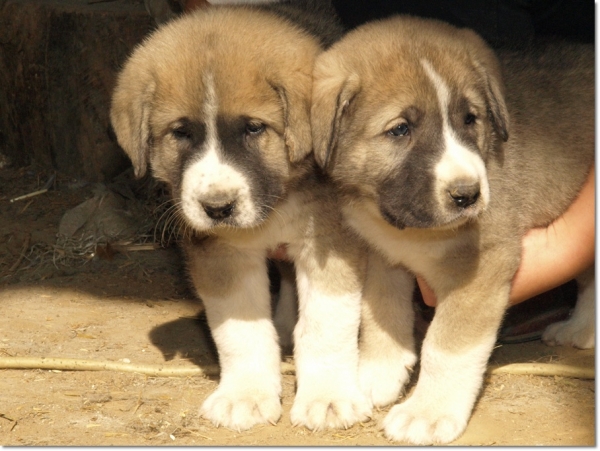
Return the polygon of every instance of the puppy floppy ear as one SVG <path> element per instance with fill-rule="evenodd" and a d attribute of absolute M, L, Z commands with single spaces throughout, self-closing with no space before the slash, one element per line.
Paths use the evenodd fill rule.
<path fill-rule="evenodd" d="M 118 142 L 132 162 L 135 176 L 139 178 L 146 174 L 150 144 L 150 126 L 149 122 L 151 109 L 151 104 L 156 85 L 150 73 L 140 62 L 132 59 L 128 63 L 125 68 L 119 76 L 113 95 L 110 114 L 111 123 L 117 137 Z"/>
<path fill-rule="evenodd" d="M 501 67 L 498 58 L 492 49 L 488 47 L 481 37 L 471 30 L 466 29 L 461 30 L 474 45 L 472 58 L 476 68 L 483 80 L 484 80 L 490 115 L 496 131 L 503 141 L 507 141 L 509 136 L 509 113 L 505 102 L 504 89 Z"/>
<path fill-rule="evenodd" d="M 332 69 L 321 61 L 315 69 L 313 88 L 313 100 L 311 110 L 311 125 L 315 158 L 321 168 L 327 170 L 334 158 L 335 149 L 338 142 L 342 120 L 349 106 L 356 95 L 360 90 L 360 79 L 355 73 L 348 76 L 341 74 L 339 68 Z"/>
<path fill-rule="evenodd" d="M 490 110 L 495 130 L 499 135 L 503 141 L 507 142 L 509 135 L 509 113 L 505 101 L 503 91 L 503 85 L 501 79 L 488 72 L 486 88 Z"/>
<path fill-rule="evenodd" d="M 279 96 L 283 107 L 284 121 L 284 140 L 288 151 L 290 163 L 296 163 L 301 161 L 308 156 L 312 149 L 312 141 L 309 116 L 310 112 L 310 96 L 312 83 L 312 79 L 302 74 L 296 74 L 294 82 L 285 84 L 277 81 L 271 81 L 270 84 Z"/>

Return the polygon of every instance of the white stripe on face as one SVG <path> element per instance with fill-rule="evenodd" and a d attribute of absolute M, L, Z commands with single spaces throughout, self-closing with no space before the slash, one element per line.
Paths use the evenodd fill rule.
<path fill-rule="evenodd" d="M 192 163 L 186 168 L 182 178 L 181 199 L 181 207 L 186 218 L 193 227 L 201 231 L 207 230 L 215 226 L 219 223 L 208 216 L 204 209 L 207 205 L 213 207 L 234 204 L 233 213 L 226 223 L 233 226 L 244 227 L 252 226 L 258 215 L 257 210 L 251 196 L 251 189 L 246 177 L 240 171 L 223 161 L 223 148 L 219 139 L 217 127 L 218 101 L 212 74 L 204 75 L 205 96 L 203 108 L 206 130 L 206 140 L 200 152 L 201 157 Z"/>
<path fill-rule="evenodd" d="M 481 157 L 460 143 L 450 124 L 448 114 L 449 110 L 450 92 L 447 85 L 442 78 L 435 70 L 429 61 L 422 59 L 421 63 L 436 91 L 443 124 L 444 150 L 442 157 L 435 167 L 436 185 L 436 192 L 440 202 L 445 202 L 447 188 L 458 181 L 468 184 L 479 183 L 480 187 L 480 197 L 484 207 L 489 203 L 489 186 L 487 178 L 485 164 Z"/>

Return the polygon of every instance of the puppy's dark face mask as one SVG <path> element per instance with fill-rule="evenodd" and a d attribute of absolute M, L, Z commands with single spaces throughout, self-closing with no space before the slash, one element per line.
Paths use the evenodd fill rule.
<path fill-rule="evenodd" d="M 185 110 L 183 99 L 174 102 L 169 96 L 162 97 L 150 117 L 151 131 L 150 160 L 154 175 L 169 184 L 180 211 L 188 224 L 198 231 L 206 231 L 219 226 L 248 228 L 261 224 L 285 193 L 291 165 L 283 136 L 285 126 L 283 109 L 277 92 L 265 83 L 263 96 L 264 104 L 260 105 L 250 99 L 238 98 L 238 102 L 245 104 L 249 115 L 241 114 L 228 106 L 228 101 L 222 87 L 211 74 L 205 77 L 202 94 L 196 103 L 197 108 Z M 254 92 L 261 87 L 259 82 Z"/>

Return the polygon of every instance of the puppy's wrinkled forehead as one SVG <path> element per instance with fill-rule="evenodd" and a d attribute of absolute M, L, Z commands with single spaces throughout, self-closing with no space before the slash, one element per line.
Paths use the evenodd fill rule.
<path fill-rule="evenodd" d="M 461 112 L 476 111 L 482 113 L 486 110 L 485 91 L 484 86 L 473 71 L 465 70 L 464 66 L 457 68 L 447 62 L 443 64 L 431 60 L 426 58 L 420 58 L 418 61 L 419 65 L 423 68 L 425 81 L 429 91 L 429 98 L 435 99 L 436 107 L 445 116 L 457 111 Z"/>
<path fill-rule="evenodd" d="M 283 108 L 277 88 L 283 84 L 310 77 L 314 57 L 320 50 L 318 42 L 278 18 L 248 10 L 243 16 L 215 8 L 195 17 L 191 16 L 179 22 L 177 27 L 166 27 L 147 51 L 154 53 L 156 89 L 154 104 L 158 107 L 156 113 L 158 118 L 164 120 L 176 114 L 202 120 L 205 110 L 203 105 L 210 103 L 222 117 L 243 117 L 258 118 L 280 132 L 283 124 Z M 294 56 L 290 55 L 290 48 L 294 48 Z"/>
<path fill-rule="evenodd" d="M 280 131 L 283 129 L 283 121 L 282 106 L 278 98 L 277 92 L 271 87 L 266 79 L 250 80 L 246 77 L 230 73 L 225 76 L 221 75 L 224 69 L 217 66 L 203 66 L 198 68 L 197 78 L 182 77 L 178 79 L 174 77 L 166 78 L 160 78 L 161 82 L 156 91 L 154 115 L 152 120 L 159 127 L 164 127 L 170 122 L 179 118 L 185 118 L 195 122 L 214 122 L 216 117 L 257 119 Z"/>
<path fill-rule="evenodd" d="M 362 104 L 367 108 L 371 105 L 387 105 L 391 108 L 396 108 L 396 113 L 400 113 L 402 108 L 414 107 L 431 113 L 451 110 L 457 107 L 459 103 L 477 104 L 484 107 L 484 87 L 477 78 L 477 74 L 465 65 L 445 57 L 439 57 L 433 52 L 416 51 L 413 47 L 407 45 L 396 50 L 389 49 L 388 63 L 370 66 L 359 63 L 358 66 L 363 87 L 369 87 L 362 90 L 361 95 L 367 97 Z"/>

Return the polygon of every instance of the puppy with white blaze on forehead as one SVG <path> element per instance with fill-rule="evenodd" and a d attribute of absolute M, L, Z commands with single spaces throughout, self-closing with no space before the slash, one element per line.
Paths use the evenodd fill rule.
<path fill-rule="evenodd" d="M 284 243 L 295 264 L 299 305 L 298 320 L 294 332 L 297 391 L 291 414 L 292 423 L 314 429 L 346 427 L 369 418 L 372 406 L 359 387 L 357 338 L 366 259 L 365 248 L 356 236 L 344 229 L 337 193 L 319 171 L 313 158 L 309 116 L 313 63 L 320 50 L 337 36 L 336 23 L 328 25 L 326 19 L 298 14 L 299 26 L 293 21 L 294 7 L 287 4 L 269 6 L 211 6 L 163 25 L 135 50 L 118 78 L 110 116 L 119 142 L 131 159 L 137 176 L 148 170 L 170 187 L 176 212 L 186 229 L 183 243 L 191 279 L 205 306 L 209 325 L 217 347 L 221 371 L 219 387 L 202 403 L 201 414 L 217 425 L 241 431 L 260 423 L 275 423 L 281 416 L 280 351 L 272 318 L 266 253 Z"/>
<path fill-rule="evenodd" d="M 410 397 L 392 408 L 384 421 L 385 435 L 395 440 L 419 444 L 448 443 L 460 436 L 467 426 L 509 297 L 511 282 L 519 266 L 522 236 L 531 228 L 546 226 L 562 214 L 577 196 L 594 162 L 594 47 L 571 44 L 546 44 L 520 52 L 501 52 L 497 57 L 473 31 L 430 20 L 400 16 L 360 26 L 319 56 L 315 65 L 311 120 L 316 159 L 331 175 L 344 199 L 343 212 L 348 223 L 392 264 L 422 276 L 434 291 L 438 302 L 435 315 L 423 341 L 419 379 Z M 377 364 L 389 371 L 390 364 L 377 358 L 377 349 L 413 358 L 414 343 L 381 332 L 400 327 L 397 317 L 375 297 L 367 297 L 361 329 L 361 384 L 376 387 L 383 393 L 388 385 L 395 391 L 398 378 L 378 378 Z M 587 347 L 594 345 L 595 331 L 593 267 L 581 276 L 578 304 L 570 322 L 546 330 L 545 341 Z M 406 299 L 413 285 L 398 286 L 400 297 Z M 389 270 L 381 266 L 380 279 Z M 369 361 L 367 373 L 362 370 L 365 361 Z"/>

